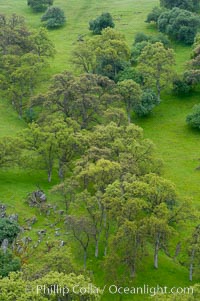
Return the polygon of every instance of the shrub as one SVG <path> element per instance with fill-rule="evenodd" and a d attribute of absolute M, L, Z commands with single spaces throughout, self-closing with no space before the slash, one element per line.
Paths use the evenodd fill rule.
<path fill-rule="evenodd" d="M 45 27 L 47 27 L 49 29 L 57 28 L 61 27 L 65 24 L 66 20 L 64 13 L 64 11 L 58 7 L 50 7 L 50 9 L 49 7 L 43 16 L 42 15 L 41 21 L 44 22 Z"/>
<path fill-rule="evenodd" d="M 134 107 L 134 111 L 136 114 L 136 115 L 140 116 L 140 117 L 149 115 L 151 113 L 155 106 L 157 106 L 160 102 L 157 96 L 152 90 L 148 89 L 148 90 L 143 91 L 141 102 Z"/>
<path fill-rule="evenodd" d="M 171 9 L 175 7 L 176 7 L 187 10 L 192 11 L 198 11 L 199 7 L 199 0 L 160 0 L 161 7 L 162 6 L 166 8 Z"/>
<path fill-rule="evenodd" d="M 141 85 L 145 84 L 144 83 L 144 79 L 142 74 L 137 70 L 132 67 L 128 67 L 126 68 L 122 71 L 119 72 L 117 77 L 116 80 L 118 81 L 122 81 L 131 79 L 137 83 Z"/>
<path fill-rule="evenodd" d="M 12 243 L 14 239 L 20 231 L 20 229 L 17 223 L 13 221 L 11 221 L 7 218 L 1 218 L 0 221 L 0 243 L 2 243 L 4 239 L 8 239 L 9 242 Z"/>
<path fill-rule="evenodd" d="M 10 250 L 9 252 L 7 249 L 7 252 L 4 254 L 0 249 L 0 276 L 4 277 L 9 276 L 7 275 L 11 272 L 14 272 L 20 270 L 21 265 L 20 260 L 19 258 L 13 256 L 13 255 Z"/>
<path fill-rule="evenodd" d="M 97 17 L 95 20 L 91 20 L 89 23 L 89 30 L 90 30 L 95 34 L 101 34 L 101 31 L 106 28 L 109 27 L 114 28 L 115 25 L 114 24 L 112 17 L 110 13 L 102 13 L 101 16 Z"/>
<path fill-rule="evenodd" d="M 148 37 L 145 33 L 141 32 L 137 32 L 139 33 L 136 33 L 134 43 L 135 44 L 145 41 L 148 41 L 149 39 L 149 35 Z"/>
<path fill-rule="evenodd" d="M 196 105 L 193 108 L 193 112 L 187 116 L 186 120 L 187 124 L 193 128 L 195 128 L 200 129 L 200 104 Z"/>
<path fill-rule="evenodd" d="M 27 2 L 28 6 L 30 6 L 31 7 L 33 11 L 38 12 L 42 12 L 46 10 L 49 6 L 53 5 L 53 0 L 28 0 Z"/>
<path fill-rule="evenodd" d="M 138 58 L 142 52 L 142 51 L 145 47 L 149 43 L 153 44 L 159 42 L 163 44 L 166 49 L 170 48 L 171 47 L 169 39 L 164 35 L 162 34 L 160 34 L 156 36 L 146 35 L 143 33 L 138 33 L 135 38 L 133 46 L 131 50 L 131 63 L 133 64 L 137 63 Z"/>
<path fill-rule="evenodd" d="M 173 82 L 173 92 L 177 95 L 184 95 L 188 94 L 192 91 L 192 87 L 186 80 L 186 79 L 182 78 L 184 79 L 176 78 Z"/>
<path fill-rule="evenodd" d="M 157 23 L 159 16 L 163 13 L 163 9 L 159 7 L 154 7 L 152 10 L 147 16 L 146 22 L 149 23 L 153 22 Z"/>
<path fill-rule="evenodd" d="M 158 30 L 168 35 L 173 38 L 186 44 L 192 44 L 194 41 L 194 39 L 200 25 L 200 18 L 192 13 L 188 11 L 177 8 L 162 13 L 158 19 Z"/>

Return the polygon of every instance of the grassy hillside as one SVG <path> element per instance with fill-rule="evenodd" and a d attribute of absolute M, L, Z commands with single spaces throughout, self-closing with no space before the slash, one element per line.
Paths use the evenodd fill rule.
<path fill-rule="evenodd" d="M 198 132 L 190 130 L 186 125 L 185 120 L 186 116 L 191 109 L 193 105 L 199 102 L 199 94 L 195 92 L 192 96 L 181 99 L 176 97 L 167 92 L 162 95 L 163 100 L 161 104 L 148 118 L 140 119 L 135 119 L 134 122 L 144 128 L 144 136 L 153 140 L 157 148 L 158 152 L 165 162 L 164 167 L 164 176 L 173 181 L 176 185 L 180 194 L 185 197 L 190 197 L 195 205 L 199 208 L 200 187 L 199 183 L 200 177 L 200 172 L 194 169 L 198 166 L 198 158 L 200 158 L 200 136 Z M 114 18 L 116 29 L 124 33 L 130 46 L 132 43 L 136 32 L 141 31 L 153 34 L 157 33 L 155 28 L 145 23 L 146 16 L 151 9 L 160 2 L 157 0 L 106 0 L 55 0 L 54 4 L 64 9 L 67 17 L 67 23 L 64 28 L 49 32 L 50 36 L 56 47 L 57 53 L 55 59 L 50 62 L 50 71 L 47 73 L 54 74 L 60 72 L 66 69 L 75 71 L 70 61 L 71 52 L 79 34 L 90 35 L 88 28 L 88 23 L 90 19 L 94 18 L 102 12 L 109 11 Z M 35 212 L 24 204 L 23 200 L 28 192 L 34 190 L 37 184 L 47 191 L 56 181 L 49 185 L 44 174 L 33 172 L 28 170 L 22 171 L 17 169 L 9 170 L 0 170 L 0 182 L 1 200 L 11 206 L 10 211 L 14 208 L 21 214 L 21 220 L 28 215 L 32 216 Z M 161 259 L 162 267 L 159 272 L 154 270 L 152 266 L 152 262 L 148 261 L 134 284 L 140 285 L 145 282 L 154 285 L 158 283 L 171 286 L 175 285 L 179 286 L 188 284 L 188 275 L 186 269 L 179 266 L 171 260 L 162 255 Z M 24 122 L 18 119 L 17 115 L 10 106 L 6 104 L 5 100 L 1 98 L 0 105 L 0 136 L 13 135 L 25 126 Z M 0 3 L 0 9 L 1 13 L 9 14 L 14 13 L 22 15 L 26 18 L 27 22 L 31 28 L 38 28 L 40 25 L 40 20 L 41 14 L 33 14 L 26 4 L 26 0 L 8 0 Z M 190 53 L 190 47 L 187 47 L 175 44 L 176 58 L 177 63 L 175 67 L 178 72 L 182 71 Z M 98 284 L 103 285 L 103 276 L 97 262 L 95 268 L 95 275 L 98 280 Z M 41 228 L 46 222 L 46 218 L 45 220 L 40 217 L 36 228 Z M 107 297 L 103 300 L 116 300 L 111 296 Z M 138 300 L 138 297 L 133 297 L 125 300 Z M 145 301 L 144 296 L 140 298 Z"/>

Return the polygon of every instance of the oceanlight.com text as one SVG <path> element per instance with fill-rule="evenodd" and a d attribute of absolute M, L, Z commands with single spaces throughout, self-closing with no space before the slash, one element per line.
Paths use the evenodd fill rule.
<path fill-rule="evenodd" d="M 76 295 L 83 295 L 88 293 L 91 294 L 108 293 L 112 295 L 147 295 L 152 296 L 164 294 L 188 295 L 193 295 L 194 291 L 193 287 L 178 287 L 158 286 L 160 285 L 152 286 L 148 285 L 144 284 L 144 285 L 139 287 L 129 286 L 118 286 L 114 284 L 108 285 L 104 285 L 102 289 L 97 288 L 91 284 L 86 287 L 83 287 L 79 284 L 77 284 L 70 288 L 66 285 L 64 286 L 54 285 L 50 286 L 42 285 L 38 285 L 36 288 L 37 295 L 41 293 L 47 295 L 58 295 L 65 296 L 71 293 Z"/>

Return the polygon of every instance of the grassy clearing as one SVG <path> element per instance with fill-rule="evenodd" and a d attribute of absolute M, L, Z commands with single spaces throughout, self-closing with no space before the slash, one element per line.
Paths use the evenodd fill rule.
<path fill-rule="evenodd" d="M 164 172 L 165 176 L 173 181 L 176 185 L 180 194 L 183 196 L 192 197 L 194 200 L 196 205 L 199 206 L 199 202 L 200 188 L 199 183 L 200 173 L 195 169 L 199 164 L 198 160 L 200 156 L 199 152 L 200 146 L 200 137 L 198 131 L 192 130 L 188 127 L 185 121 L 187 115 L 195 104 L 199 102 L 199 93 L 195 93 L 190 97 L 178 98 L 170 94 L 163 96 L 163 101 L 160 105 L 149 118 L 138 120 L 135 121 L 144 128 L 144 136 L 153 140 L 157 147 L 159 153 L 164 160 L 165 164 Z"/>

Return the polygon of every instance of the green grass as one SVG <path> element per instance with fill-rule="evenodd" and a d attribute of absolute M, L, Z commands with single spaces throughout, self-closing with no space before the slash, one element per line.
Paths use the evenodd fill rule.
<path fill-rule="evenodd" d="M 195 93 L 189 97 L 178 98 L 172 95 L 168 92 L 165 92 L 162 97 L 163 101 L 148 118 L 138 119 L 134 119 L 133 121 L 144 128 L 144 136 L 153 140 L 156 146 L 158 154 L 164 159 L 164 176 L 172 181 L 176 184 L 179 194 L 184 197 L 189 197 L 195 206 L 199 208 L 200 184 L 200 171 L 194 170 L 198 165 L 198 159 L 200 156 L 200 134 L 188 128 L 185 122 L 186 117 L 193 105 L 199 102 L 199 93 Z M 47 76 L 66 70 L 74 70 L 70 60 L 72 50 L 79 34 L 92 35 L 88 30 L 88 22 L 103 12 L 110 12 L 114 18 L 116 29 L 124 33 L 130 46 L 133 42 L 134 36 L 136 32 L 142 31 L 148 34 L 157 34 L 155 27 L 145 23 L 146 16 L 151 9 L 160 2 L 157 0 L 99 0 L 55 0 L 54 4 L 64 9 L 67 19 L 66 27 L 48 33 L 56 46 L 57 53 L 55 59 L 50 61 L 50 69 Z M 24 202 L 27 193 L 34 190 L 38 183 L 46 192 L 56 181 L 56 180 L 50 185 L 47 183 L 45 174 L 26 170 L 13 169 L 13 170 L 0 170 L 0 181 L 1 201 L 8 204 L 8 208 L 9 212 L 17 211 L 20 215 L 20 220 L 23 223 L 25 217 L 34 215 L 38 213 L 36 209 L 30 209 Z M 135 286 L 144 284 L 155 285 L 181 286 L 188 285 L 188 273 L 186 268 L 180 266 L 162 254 L 160 261 L 160 269 L 156 272 L 152 266 L 152 258 L 147 259 L 134 283 Z M 11 106 L 7 104 L 5 100 L 1 97 L 0 104 L 0 136 L 13 135 L 25 127 L 25 123 L 17 117 Z M 40 20 L 41 14 L 33 14 L 26 4 L 26 0 L 9 0 L 1 2 L 0 7 L 1 13 L 9 14 L 15 13 L 22 15 L 26 18 L 27 24 L 32 28 L 38 28 L 40 25 Z M 189 60 L 191 48 L 185 46 L 174 44 L 174 48 L 176 52 L 176 66 L 173 66 L 179 73 L 183 71 L 186 61 Z M 94 271 L 94 274 L 98 284 L 103 286 L 104 283 L 102 271 L 101 262 L 96 262 L 92 260 L 89 264 Z M 39 216 L 38 222 L 33 229 L 33 237 L 36 230 L 43 227 L 47 223 L 47 219 Z M 122 300 L 145 300 L 144 296 L 140 298 L 131 296 Z M 111 296 L 106 296 L 104 300 L 118 300 Z"/>
<path fill-rule="evenodd" d="M 187 125 L 185 120 L 187 115 L 195 104 L 199 102 L 199 93 L 193 94 L 192 97 L 183 97 L 182 99 L 166 93 L 163 97 L 163 101 L 150 117 L 138 120 L 135 122 L 144 128 L 144 136 L 153 140 L 156 145 L 158 152 L 164 160 L 164 176 L 173 181 L 176 185 L 180 194 L 183 196 L 193 198 L 197 206 L 199 206 L 200 184 L 199 186 L 200 172 L 195 169 L 199 166 L 200 148 L 200 132 L 190 129 Z"/>

